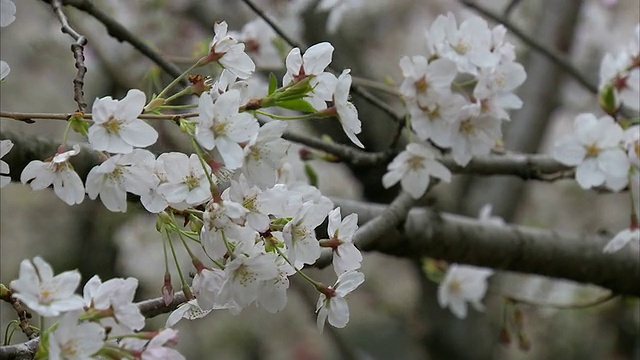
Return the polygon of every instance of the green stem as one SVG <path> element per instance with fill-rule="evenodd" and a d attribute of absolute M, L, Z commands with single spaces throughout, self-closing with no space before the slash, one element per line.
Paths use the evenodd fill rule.
<path fill-rule="evenodd" d="M 201 148 L 192 135 L 190 135 L 191 142 L 194 149 L 198 157 L 199 161 L 206 176 L 210 186 L 210 190 L 214 199 L 217 197 L 218 191 L 217 187 L 214 182 L 212 178 L 211 174 L 208 170 L 204 158 L 204 153 Z"/>
<path fill-rule="evenodd" d="M 62 145 L 66 148 L 66 146 L 68 135 L 71 129 L 71 121 L 68 121 L 64 132 L 62 141 Z"/>
<path fill-rule="evenodd" d="M 276 246 L 275 248 L 278 253 L 289 265 L 293 267 L 297 274 L 301 276 L 307 281 L 311 284 L 317 289 L 321 284 L 315 281 L 308 276 L 299 269 L 295 267 L 293 263 L 286 257 L 280 249 Z"/>
<path fill-rule="evenodd" d="M 162 90 L 157 96 L 157 98 L 161 98 L 166 95 L 167 92 L 176 85 L 190 72 L 200 66 L 198 62 L 190 67 L 181 74 Z"/>
<path fill-rule="evenodd" d="M 169 231 L 165 229 L 165 231 L 167 238 L 172 254 L 180 279 L 182 287 L 185 288 L 188 286 L 184 277 L 176 255 L 174 247 L 171 241 L 171 237 Z"/>

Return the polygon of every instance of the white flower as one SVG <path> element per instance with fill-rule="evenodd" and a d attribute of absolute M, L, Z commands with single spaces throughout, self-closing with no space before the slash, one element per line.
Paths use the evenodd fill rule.
<path fill-rule="evenodd" d="M 334 74 L 323 72 L 332 60 L 333 46 L 327 42 L 322 42 L 309 47 L 302 56 L 299 48 L 295 48 L 290 51 L 285 60 L 287 71 L 283 78 L 283 85 L 287 85 L 301 81 L 306 78 L 311 77 L 308 85 L 314 89 L 303 99 L 312 105 L 318 111 L 326 109 L 326 102 L 331 100 L 335 89 L 337 80 Z"/>
<path fill-rule="evenodd" d="M 400 153 L 387 167 L 388 172 L 382 177 L 383 187 L 388 188 L 400 181 L 403 189 L 416 199 L 420 198 L 426 191 L 430 182 L 430 177 L 435 177 L 449 183 L 451 179 L 451 172 L 443 165 L 435 160 L 435 154 L 433 150 L 423 145 L 416 143 L 411 143 L 407 145 L 406 150 Z"/>
<path fill-rule="evenodd" d="M 210 53 L 214 59 L 218 61 L 220 65 L 234 74 L 239 78 L 247 80 L 255 70 L 255 65 L 249 56 L 244 51 L 246 45 L 238 43 L 238 41 L 227 34 L 228 26 L 226 22 L 223 22 L 214 24 L 214 30 L 215 34 L 210 46 Z"/>
<path fill-rule="evenodd" d="M 98 310 L 104 310 L 111 309 L 114 317 L 120 325 L 124 325 L 131 330 L 136 331 L 142 329 L 145 324 L 145 319 L 138 307 L 133 301 L 138 284 L 138 280 L 131 277 L 126 279 L 118 278 L 111 279 L 103 283 L 99 277 L 95 275 L 85 284 L 83 292 L 85 307 L 91 307 Z"/>
<path fill-rule="evenodd" d="M 209 310 L 216 308 L 221 308 L 223 304 L 219 304 L 218 301 L 219 294 L 223 284 L 226 279 L 226 275 L 224 271 L 217 269 L 211 269 L 203 268 L 197 272 L 193 280 L 192 285 L 198 306 L 202 309 Z"/>
<path fill-rule="evenodd" d="M 186 154 L 177 152 L 162 153 L 158 158 L 157 161 L 162 164 L 166 181 L 158 186 L 158 193 L 162 195 L 169 203 L 179 203 L 184 201 L 190 205 L 196 205 L 204 202 L 211 197 L 210 183 L 197 155 L 192 153 L 188 158 Z M 211 169 L 205 163 L 208 174 L 211 174 Z"/>
<path fill-rule="evenodd" d="M 335 34 L 345 15 L 350 12 L 361 7 L 366 3 L 362 0 L 323 0 L 317 5 L 316 10 L 323 11 L 330 10 L 326 25 L 327 32 L 330 34 Z"/>
<path fill-rule="evenodd" d="M 467 310 L 466 302 L 468 302 L 478 311 L 483 311 L 484 307 L 481 301 L 488 289 L 487 278 L 493 274 L 493 270 L 484 268 L 452 264 L 447 271 L 444 279 L 438 288 L 438 303 L 442 308 L 449 307 L 453 313 L 459 318 L 466 318 Z"/>
<path fill-rule="evenodd" d="M 291 144 L 281 138 L 287 126 L 286 122 L 282 121 L 272 121 L 263 125 L 257 134 L 252 137 L 248 144 L 244 148 L 244 165 L 242 168 L 242 172 L 250 182 L 261 188 L 271 187 L 275 184 L 276 176 L 276 170 L 282 162 Z"/>
<path fill-rule="evenodd" d="M 305 264 L 312 264 L 318 259 L 321 253 L 321 249 L 315 234 L 315 228 L 323 222 L 331 208 L 321 205 L 317 205 L 310 201 L 308 201 L 300 205 L 295 205 L 291 207 L 296 209 L 295 214 L 291 221 L 286 224 L 282 232 L 285 243 L 288 249 L 288 255 L 289 259 L 297 269 Z"/>
<path fill-rule="evenodd" d="M 361 272 L 350 271 L 344 273 L 339 276 L 335 285 L 327 289 L 327 293 L 321 293 L 317 302 L 316 311 L 318 315 L 317 320 L 317 325 L 320 332 L 322 333 L 326 319 L 333 326 L 339 328 L 345 327 L 349 320 L 349 310 L 348 305 L 344 297 L 354 290 L 364 282 L 364 276 Z"/>
<path fill-rule="evenodd" d="M 83 306 L 82 298 L 74 293 L 79 284 L 81 276 L 77 270 L 63 272 L 54 277 L 52 267 L 37 255 L 32 261 L 26 259 L 21 262 L 20 267 L 19 278 L 11 282 L 10 286 L 14 291 L 13 296 L 22 302 L 38 314 L 47 317 L 57 316 L 64 312 L 81 309 Z"/>
<path fill-rule="evenodd" d="M 1 188 L 7 185 L 12 181 L 9 175 L 9 170 L 10 172 L 9 166 L 4 160 L 0 160 L 0 188 Z M 0 159 L 5 156 L 13 147 L 14 145 L 12 141 L 7 139 L 8 140 L 0 140 Z"/>
<path fill-rule="evenodd" d="M 467 103 L 464 97 L 458 94 L 449 92 L 447 93 L 433 93 L 428 104 L 420 104 L 416 101 L 407 101 L 407 108 L 411 116 L 411 125 L 417 136 L 424 141 L 431 140 L 437 145 L 441 147 L 446 148 L 450 146 L 450 136 L 453 120 L 457 118 L 460 111 Z"/>
<path fill-rule="evenodd" d="M 502 121 L 496 117 L 480 114 L 481 107 L 474 105 L 469 105 L 462 108 L 450 128 L 450 144 L 454 161 L 462 166 L 466 166 L 474 156 L 481 156 L 489 154 L 494 145 L 501 139 L 502 135 L 501 127 Z"/>
<path fill-rule="evenodd" d="M 10 72 L 10 68 L 8 64 L 4 61 L 1 61 L 0 59 L 0 81 L 4 80 L 9 74 Z"/>
<path fill-rule="evenodd" d="M 99 194 L 101 200 L 107 209 L 114 212 L 125 212 L 127 207 L 126 198 L 126 192 L 130 192 L 137 195 L 142 196 L 148 194 L 150 188 L 158 184 L 152 167 L 150 165 L 155 161 L 155 157 L 151 152 L 141 149 L 136 149 L 131 153 L 114 155 L 101 164 L 92 168 L 87 176 L 86 185 L 86 192 L 93 201 Z"/>
<path fill-rule="evenodd" d="M 257 298 L 262 282 L 268 280 L 275 278 L 278 274 L 278 270 L 275 263 L 276 255 L 272 253 L 263 253 L 259 245 L 254 245 L 242 243 L 234 250 L 235 258 L 225 265 L 225 269 L 226 279 L 220 292 L 220 297 L 223 303 L 224 301 L 237 304 L 240 308 L 244 308 Z"/>
<path fill-rule="evenodd" d="M 190 320 L 202 318 L 211 312 L 213 310 L 204 310 L 198 306 L 197 301 L 193 299 L 181 305 L 175 310 L 173 311 L 167 319 L 165 326 L 170 328 L 183 318 Z"/>
<path fill-rule="evenodd" d="M 238 225 L 238 223 L 243 223 L 245 215 L 249 212 L 243 206 L 232 201 L 223 201 L 219 203 L 212 202 L 208 204 L 206 210 L 203 215 L 203 226 L 200 235 L 201 242 L 204 249 L 209 256 L 213 258 L 221 258 L 227 254 L 228 250 L 226 244 L 237 245 L 238 243 L 249 242 L 254 243 L 256 232 L 248 227 Z"/>
<path fill-rule="evenodd" d="M 629 160 L 625 152 L 620 145 L 623 140 L 623 130 L 611 117 L 605 116 L 598 119 L 592 114 L 585 113 L 577 116 L 574 122 L 574 133 L 560 140 L 553 149 L 552 156 L 561 163 L 571 166 L 576 166 L 576 179 L 582 188 L 587 189 L 604 184 L 613 191 L 618 191 L 624 188 L 628 182 L 628 173 L 630 166 Z"/>
<path fill-rule="evenodd" d="M 480 103 L 483 114 L 495 117 L 500 119 L 511 120 L 506 110 L 519 109 L 523 106 L 522 100 L 512 92 L 526 80 L 526 72 L 521 64 L 510 62 L 511 63 L 501 64 L 495 67 L 489 68 L 482 68 L 478 75 L 478 82 L 473 93 L 476 100 Z"/>
<path fill-rule="evenodd" d="M 215 105 L 210 96 L 201 96 L 199 100 L 198 111 L 199 116 L 195 119 L 197 123 L 195 133 L 196 140 L 203 148 L 210 150 L 217 148 L 227 168 L 231 170 L 239 168 L 243 165 L 244 152 L 240 144 L 248 141 L 259 131 L 259 125 L 256 119 L 249 113 L 238 113 L 240 94 L 237 90 L 230 90 L 217 98 Z"/>
<path fill-rule="evenodd" d="M 183 360 L 186 358 L 176 350 L 166 347 L 167 344 L 176 344 L 178 339 L 178 331 L 168 328 L 162 330 L 147 343 L 141 355 L 141 360 Z"/>
<path fill-rule="evenodd" d="M 640 111 L 640 66 L 632 67 L 633 58 L 626 53 L 621 53 L 616 56 L 607 53 L 603 58 L 600 69 L 600 91 L 611 85 L 614 92 L 615 100 L 615 106 L 619 107 L 621 103 L 636 111 Z"/>
<path fill-rule="evenodd" d="M 37 160 L 31 161 L 24 169 L 21 175 L 21 181 L 24 185 L 29 182 L 33 190 L 40 190 L 48 187 L 53 184 L 54 192 L 59 198 L 69 205 L 80 204 L 84 199 L 85 190 L 82 181 L 69 162 L 70 157 L 77 155 L 80 151 L 80 145 L 75 145 L 72 150 L 57 154 L 53 157 L 51 161 L 44 162 Z"/>
<path fill-rule="evenodd" d="M 150 125 L 137 118 L 142 113 L 146 100 L 146 96 L 142 91 L 132 88 L 122 100 L 114 100 L 109 96 L 98 99 L 94 102 L 92 109 L 94 124 L 88 129 L 88 140 L 92 147 L 96 150 L 114 153 L 130 153 L 134 147 L 146 147 L 156 142 L 158 134 Z"/>
<path fill-rule="evenodd" d="M 78 323 L 79 311 L 74 311 L 65 314 L 60 321 L 56 329 L 49 335 L 49 360 L 83 360 L 93 358 L 93 354 L 97 353 L 104 345 L 105 329 L 96 323 L 92 322 L 88 322 Z"/>
<path fill-rule="evenodd" d="M 295 274 L 295 269 L 286 262 L 282 258 L 278 258 L 277 263 L 277 274 L 274 278 L 262 281 L 258 291 L 258 295 L 256 299 L 256 304 L 264 308 L 271 313 L 277 313 L 285 308 L 287 301 L 286 292 L 289 286 L 288 276 Z"/>
<path fill-rule="evenodd" d="M 399 64 L 402 70 L 404 80 L 399 89 L 400 93 L 408 100 L 416 100 L 419 106 L 427 106 L 433 102 L 438 94 L 449 94 L 452 82 L 456 76 L 457 72 L 456 64 L 451 60 L 444 58 L 437 59 L 429 63 L 425 57 L 421 56 L 406 57 L 406 56 L 401 58 Z"/>
<path fill-rule="evenodd" d="M 221 196 L 225 200 L 232 201 L 242 205 L 247 211 L 246 216 L 246 224 L 253 229 L 259 232 L 263 232 L 269 229 L 270 220 L 268 215 L 262 207 L 262 203 L 259 199 L 262 192 L 257 186 L 250 186 L 245 178 L 242 174 L 238 181 L 231 180 L 231 186 L 224 191 Z"/>
<path fill-rule="evenodd" d="M 444 26 L 446 41 L 436 44 L 437 51 L 442 57 L 450 59 L 456 63 L 460 72 L 464 72 L 476 75 L 479 68 L 497 66 L 500 56 L 491 52 L 492 42 L 492 34 L 485 20 L 481 19 L 480 17 L 474 16 L 462 22 L 458 29 L 456 19 L 452 13 L 448 13 Z"/>
<path fill-rule="evenodd" d="M 0 27 L 5 27 L 11 24 L 15 20 L 16 8 L 15 4 L 10 0 L 0 0 Z"/>
<path fill-rule="evenodd" d="M 612 238 L 603 249 L 603 253 L 611 253 L 619 251 L 623 248 L 628 244 L 633 242 L 640 243 L 640 229 L 636 224 L 635 228 L 628 228 L 621 231 Z"/>
<path fill-rule="evenodd" d="M 349 101 L 349 89 L 350 91 L 352 81 L 349 69 L 345 69 L 338 78 L 333 97 L 334 106 L 336 107 L 337 115 L 344 132 L 350 140 L 360 148 L 364 148 L 364 146 L 355 135 L 361 133 L 361 122 L 358 117 L 358 113 L 356 107 Z"/>
<path fill-rule="evenodd" d="M 329 243 L 336 246 L 332 246 L 333 252 L 333 267 L 335 272 L 338 276 L 345 272 L 359 269 L 362 261 L 362 256 L 360 252 L 353 243 L 353 236 L 358 228 L 357 222 L 358 218 L 357 214 L 350 214 L 341 220 L 340 206 L 330 212 L 328 216 L 328 227 Z"/>

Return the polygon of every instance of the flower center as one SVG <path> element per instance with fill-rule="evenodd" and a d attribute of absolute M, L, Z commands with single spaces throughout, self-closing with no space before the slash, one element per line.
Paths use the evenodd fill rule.
<path fill-rule="evenodd" d="M 586 146 L 585 151 L 586 149 L 586 155 L 589 157 L 597 157 L 600 152 L 600 150 L 596 144 L 593 144 Z"/>
<path fill-rule="evenodd" d="M 465 133 L 470 134 L 474 131 L 475 127 L 471 120 L 465 120 L 460 123 L 460 131 Z"/>
<path fill-rule="evenodd" d="M 428 92 L 427 91 L 429 87 L 429 83 L 426 78 L 426 76 L 424 76 L 414 82 L 415 87 L 417 92 L 422 93 Z"/>
<path fill-rule="evenodd" d="M 110 115 L 108 120 L 104 123 L 101 125 L 110 133 L 117 133 L 120 131 L 122 122 L 118 120 L 112 115 Z"/>
<path fill-rule="evenodd" d="M 420 169 L 424 167 L 424 158 L 419 156 L 412 156 L 408 161 L 409 168 L 412 170 L 416 170 Z"/>

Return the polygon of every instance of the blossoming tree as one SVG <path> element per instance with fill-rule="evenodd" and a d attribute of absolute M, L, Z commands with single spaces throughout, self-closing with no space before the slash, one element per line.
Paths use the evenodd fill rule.
<path fill-rule="evenodd" d="M 350 319 L 349 296 L 365 283 L 363 251 L 377 251 L 420 260 L 424 275 L 439 284 L 436 302 L 462 320 L 470 313 L 467 304 L 482 313 L 490 278 L 501 269 L 595 284 L 606 290 L 605 301 L 617 295 L 640 296 L 640 226 L 640 125 L 638 121 L 640 80 L 640 25 L 630 30 L 626 48 L 603 56 L 596 93 L 600 111 L 576 115 L 571 132 L 557 140 L 549 155 L 513 152 L 503 141 L 503 128 L 525 104 L 517 92 L 529 77 L 503 24 L 491 25 L 478 15 L 456 16 L 451 12 L 436 17 L 425 33 L 425 49 L 418 55 L 396 57 L 403 79 L 396 84 L 374 84 L 351 74 L 358 70 L 337 68 L 331 62 L 342 49 L 325 41 L 304 48 L 279 23 L 299 21 L 308 4 L 243 1 L 257 16 L 234 32 L 224 20 L 209 24 L 214 33 L 203 52 L 186 66 L 178 67 L 89 1 L 43 0 L 42 5 L 49 6 L 70 38 L 77 75 L 69 89 L 77 106 L 66 113 L 29 113 L 2 102 L 2 123 L 17 121 L 39 124 L 47 119 L 67 122 L 61 142 L 0 130 L 0 187 L 6 192 L 11 181 L 29 186 L 34 191 L 51 191 L 69 207 L 97 198 L 109 212 L 144 211 L 153 215 L 164 256 L 164 281 L 156 299 L 133 302 L 140 281 L 134 277 L 105 279 L 73 270 L 58 273 L 37 253 L 21 261 L 17 279 L 2 279 L 0 298 L 17 310 L 18 325 L 29 341 L 0 347 L 2 358 L 101 359 L 185 359 L 173 346 L 179 340 L 175 324 L 227 311 L 239 316 L 251 304 L 275 314 L 286 308 L 292 278 L 298 278 L 317 294 L 317 329 L 346 327 Z M 440 212 L 436 207 L 415 205 L 442 183 L 450 183 L 456 174 L 507 175 L 540 180 L 574 179 L 581 188 L 609 192 L 628 192 L 629 225 L 612 236 L 567 234 L 509 224 L 483 206 L 478 219 Z M 84 96 L 85 75 L 92 65 L 84 60 L 92 42 L 68 17 L 69 7 L 96 18 L 119 40 L 130 43 L 172 78 L 155 91 L 146 93 L 141 87 L 128 89 L 124 97 L 100 96 L 89 107 Z M 391 204 L 379 205 L 328 197 L 317 188 L 317 171 L 300 159 L 342 162 L 359 167 L 385 166 L 386 172 L 378 182 L 397 194 Z M 359 96 L 398 127 L 387 148 L 378 152 L 366 130 L 382 120 L 364 118 L 353 103 Z M 346 16 L 366 7 L 366 1 L 321 1 L 313 11 L 328 12 L 327 33 L 338 33 Z M 303 134 L 288 124 L 311 119 L 317 122 L 336 118 L 349 144 Z M 516 306 L 496 337 L 508 342 L 515 333 L 522 349 L 531 346 L 522 330 L 522 312 Z M 3 91 L 11 91 L 22 64 L 0 63 Z M 2 30 L 20 17 L 20 3 L 1 0 Z M 369 92 L 368 87 L 392 93 L 403 104 L 400 112 Z M 333 280 L 327 285 L 307 271 L 312 267 L 325 267 L 332 262 Z M 145 319 L 161 313 L 170 313 L 163 327 L 150 329 Z M 162 141 L 169 131 L 182 137 L 182 152 Z M 526 300 L 509 293 L 505 308 Z M 178 262 L 179 253 L 186 254 L 192 264 L 187 268 Z M 558 63 L 565 60 L 547 51 L 546 55 Z"/>

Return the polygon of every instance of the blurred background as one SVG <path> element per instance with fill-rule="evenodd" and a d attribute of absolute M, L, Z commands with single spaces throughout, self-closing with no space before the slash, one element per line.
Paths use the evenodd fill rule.
<path fill-rule="evenodd" d="M 523 294 L 533 302 L 569 303 L 589 301 L 603 295 L 603 290 L 532 276 L 501 273 L 492 278 L 484 314 L 472 310 L 466 320 L 459 320 L 436 303 L 437 284 L 427 279 L 420 261 L 367 253 L 362 265 L 367 281 L 348 297 L 351 313 L 348 327 L 317 332 L 314 312 L 316 293 L 305 284 L 293 280 L 286 309 L 276 316 L 251 306 L 236 317 L 222 310 L 199 320 L 179 322 L 181 352 L 190 359 L 640 359 L 640 311 L 637 299 L 618 298 L 594 307 L 566 310 L 520 305 L 524 318 L 524 334 L 531 346 L 527 352 L 521 349 L 515 332 L 510 345 L 499 342 L 505 314 L 504 294 Z M 50 191 L 32 192 L 29 187 L 14 183 L 0 191 L 0 281 L 6 285 L 17 276 L 20 260 L 41 254 L 59 272 L 77 267 L 86 279 L 97 273 L 105 280 L 115 276 L 134 276 L 140 280 L 138 300 L 160 296 L 164 268 L 160 235 L 155 231 L 155 218 L 133 203 L 126 214 L 112 214 L 99 203 L 86 199 L 80 206 L 68 207 Z M 456 1 L 368 0 L 362 7 L 348 12 L 335 35 L 326 32 L 327 12 L 315 12 L 315 0 L 256 0 L 293 39 L 308 45 L 329 40 L 335 48 L 332 65 L 336 69 L 351 68 L 353 76 L 398 86 L 403 81 L 398 63 L 401 56 L 425 54 L 425 31 L 437 16 L 452 11 L 460 22 L 475 11 Z M 478 178 L 455 175 L 452 184 L 439 184 L 423 202 L 438 209 L 473 216 L 485 203 L 492 203 L 495 214 L 512 223 L 583 233 L 614 233 L 628 225 L 627 194 L 603 194 L 582 191 L 574 181 L 526 182 L 508 177 Z M 17 20 L 0 32 L 0 57 L 11 66 L 11 73 L 0 88 L 0 99 L 2 111 L 69 113 L 75 110 L 71 85 L 76 73 L 70 47 L 70 38 L 60 32 L 60 25 L 45 1 L 16 0 Z M 617 52 L 631 39 L 640 14 L 637 0 L 570 0 L 482 1 L 475 3 L 503 17 L 547 47 L 564 54 L 591 83 L 597 84 L 599 67 L 604 52 Z M 240 31 L 245 23 L 257 17 L 242 1 L 222 0 L 105 0 L 92 2 L 184 70 L 206 50 L 216 21 L 227 20 L 230 30 Z M 573 118 L 582 111 L 600 114 L 595 96 L 539 54 L 533 52 L 509 32 L 509 40 L 517 45 L 519 62 L 524 65 L 529 77 L 518 93 L 525 103 L 505 130 L 506 149 L 527 152 L 547 152 L 555 138 L 570 131 Z M 85 95 L 90 107 L 95 98 L 109 95 L 121 99 L 130 87 L 158 93 L 151 80 L 161 71 L 130 45 L 113 40 L 99 21 L 71 7 L 65 9 L 74 28 L 87 37 Z M 324 195 L 388 203 L 398 189 L 383 190 L 380 179 L 386 168 L 351 169 L 346 166 L 312 161 Z M 388 149 L 395 126 L 383 113 L 353 95 L 364 128 L 360 137 L 369 151 Z M 65 123 L 44 120 L 32 125 L 2 118 L 0 129 L 61 140 Z M 161 138 L 152 151 L 173 150 L 185 147 L 185 138 L 168 124 L 155 124 Z M 343 143 L 346 139 L 336 120 L 300 124 L 297 129 L 327 135 Z M 309 270 L 310 275 L 327 283 L 334 283 L 333 270 Z M 15 314 L 7 306 L 0 307 L 2 335 Z M 401 114 L 401 100 L 387 93 L 370 90 L 394 107 Z M 283 69 L 257 69 L 264 80 L 271 70 L 281 78 Z M 163 326 L 165 315 L 151 320 L 149 326 Z M 165 75 L 158 75 L 163 84 L 171 80 Z"/>

